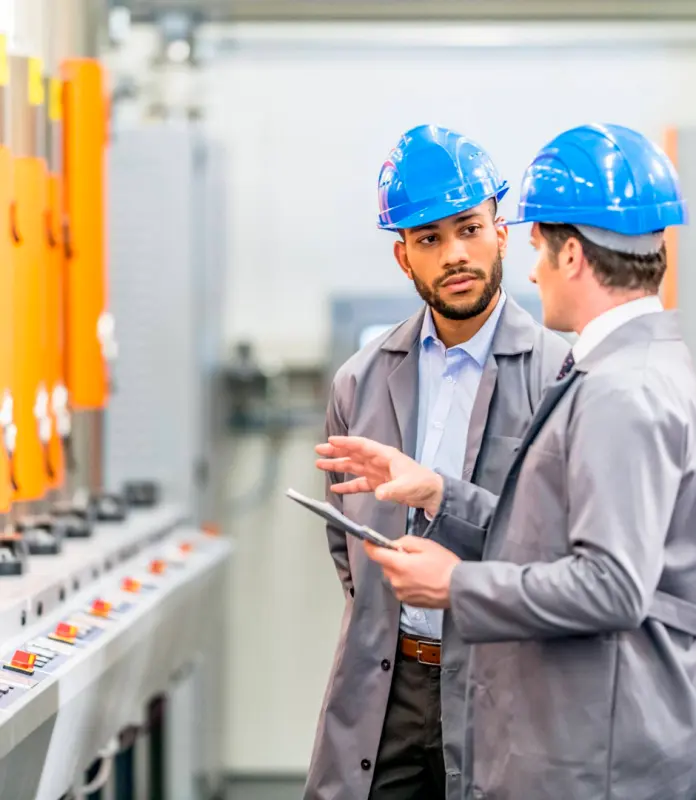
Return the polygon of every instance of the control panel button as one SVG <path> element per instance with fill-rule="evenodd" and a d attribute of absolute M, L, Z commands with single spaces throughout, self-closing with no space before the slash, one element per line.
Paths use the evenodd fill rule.
<path fill-rule="evenodd" d="M 150 563 L 149 567 L 149 571 L 153 574 L 163 574 L 166 569 L 166 564 L 163 560 L 155 559 Z"/>
<path fill-rule="evenodd" d="M 4 669 L 9 669 L 25 673 L 30 675 L 34 675 L 34 667 L 37 657 L 35 654 L 21 650 L 16 650 L 9 664 L 2 665 Z"/>
<path fill-rule="evenodd" d="M 60 622 L 53 633 L 49 634 L 49 638 L 69 644 L 74 645 L 79 632 L 77 627 L 68 623 Z"/>
<path fill-rule="evenodd" d="M 132 593 L 138 593 L 142 587 L 140 582 L 132 578 L 124 578 L 121 584 L 121 590 Z"/>
<path fill-rule="evenodd" d="M 112 608 L 112 604 L 106 601 L 101 599 L 96 599 L 93 603 L 90 609 L 90 613 L 95 616 L 107 618 L 109 615 Z"/>

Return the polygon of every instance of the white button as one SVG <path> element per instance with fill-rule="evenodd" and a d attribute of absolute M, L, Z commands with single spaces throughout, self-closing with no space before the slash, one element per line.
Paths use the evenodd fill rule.
<path fill-rule="evenodd" d="M 448 376 L 446 379 L 447 382 L 450 383 L 454 383 L 454 380 L 452 376 Z"/>
<path fill-rule="evenodd" d="M 423 619 L 423 613 L 419 611 L 416 611 L 414 614 L 414 619 L 419 621 Z"/>
<path fill-rule="evenodd" d="M 440 422 L 434 422 L 433 425 L 433 427 L 439 430 L 443 428 L 443 424 Z"/>

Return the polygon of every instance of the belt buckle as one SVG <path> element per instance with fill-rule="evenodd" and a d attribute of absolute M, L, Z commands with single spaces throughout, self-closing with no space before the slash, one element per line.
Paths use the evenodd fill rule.
<path fill-rule="evenodd" d="M 431 643 L 420 640 L 416 640 L 417 648 L 416 652 L 417 654 L 417 662 L 423 665 L 431 666 L 435 665 L 432 662 L 424 661 L 421 658 L 423 651 L 421 648 L 422 645 L 427 645 Z"/>

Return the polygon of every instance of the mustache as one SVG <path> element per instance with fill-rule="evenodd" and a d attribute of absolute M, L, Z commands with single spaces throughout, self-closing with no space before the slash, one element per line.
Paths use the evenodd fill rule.
<path fill-rule="evenodd" d="M 444 282 L 453 277 L 462 275 L 461 276 L 483 280 L 487 280 L 488 276 L 484 270 L 469 267 L 465 268 L 458 267 L 460 268 L 451 268 L 433 282 L 433 288 L 440 288 Z"/>

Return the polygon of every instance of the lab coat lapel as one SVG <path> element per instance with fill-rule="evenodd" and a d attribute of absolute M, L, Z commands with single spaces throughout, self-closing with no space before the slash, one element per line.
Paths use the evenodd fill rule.
<path fill-rule="evenodd" d="M 400 439 L 400 450 L 415 458 L 417 439 L 418 407 L 419 397 L 419 371 L 418 367 L 420 347 L 420 337 L 425 311 L 424 307 L 420 312 L 411 317 L 390 336 L 382 345 L 382 350 L 394 355 L 396 363 L 387 377 L 387 382 L 390 399 L 397 425 Z"/>
<path fill-rule="evenodd" d="M 414 345 L 392 372 L 388 375 L 388 383 L 389 393 L 400 435 L 400 449 L 405 453 L 413 457 L 416 449 L 418 406 L 418 361 L 419 349 L 417 340 Z"/>
<path fill-rule="evenodd" d="M 532 329 L 524 310 L 508 295 L 492 343 L 491 352 L 487 359 L 473 406 L 468 433 L 466 451 L 462 478 L 468 481 L 473 477 L 480 452 L 489 416 L 491 403 L 497 386 L 498 370 L 497 356 L 512 356 L 532 351 L 534 344 Z"/>
<path fill-rule="evenodd" d="M 490 354 L 487 359 L 473 406 L 469 424 L 465 457 L 462 476 L 464 480 L 471 480 L 479 455 L 488 418 L 490 406 L 497 383 L 498 367 L 494 355 Z"/>

